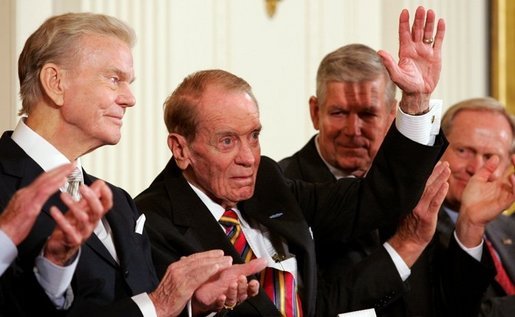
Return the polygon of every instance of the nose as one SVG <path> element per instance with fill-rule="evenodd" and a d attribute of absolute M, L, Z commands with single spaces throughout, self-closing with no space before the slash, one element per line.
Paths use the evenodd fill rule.
<path fill-rule="evenodd" d="M 249 142 L 242 142 L 237 156 L 236 158 L 236 162 L 241 165 L 248 167 L 252 166 L 255 162 L 256 159 L 254 151 L 255 150 L 253 145 L 248 143 Z"/>
<path fill-rule="evenodd" d="M 466 168 L 467 174 L 468 172 L 471 176 L 473 175 L 483 166 L 485 162 L 482 156 L 480 155 L 476 155 L 468 161 Z"/>
<path fill-rule="evenodd" d="M 349 135 L 359 135 L 361 134 L 360 127 L 360 119 L 358 115 L 354 113 L 349 113 L 344 120 L 344 126 L 343 130 L 344 134 Z"/>
<path fill-rule="evenodd" d="M 129 85 L 125 85 L 123 89 L 121 89 L 116 101 L 119 105 L 125 108 L 126 107 L 131 107 L 135 105 L 136 101 L 136 100 Z"/>

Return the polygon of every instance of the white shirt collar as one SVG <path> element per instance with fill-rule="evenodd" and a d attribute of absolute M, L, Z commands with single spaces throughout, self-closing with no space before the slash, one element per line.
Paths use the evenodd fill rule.
<path fill-rule="evenodd" d="M 188 183 L 193 190 L 201 200 L 211 213 L 215 219 L 215 220 L 219 221 L 223 215 L 225 211 L 223 207 L 215 202 L 209 197 L 201 190 L 197 187 L 189 182 Z M 242 216 L 239 210 L 235 207 L 231 208 L 238 216 L 240 222 L 242 226 L 247 226 L 249 225 L 246 221 Z"/>
<path fill-rule="evenodd" d="M 20 119 L 11 137 L 13 141 L 25 151 L 29 157 L 31 157 L 45 172 L 54 168 L 71 162 L 59 151 L 51 144 L 25 124 L 25 117 Z M 80 159 L 77 159 L 77 167 L 82 171 Z"/>

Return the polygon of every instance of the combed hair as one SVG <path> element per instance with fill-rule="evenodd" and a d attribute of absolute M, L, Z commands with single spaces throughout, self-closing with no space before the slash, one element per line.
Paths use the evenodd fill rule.
<path fill-rule="evenodd" d="M 385 103 L 389 108 L 395 102 L 396 86 L 391 79 L 379 56 L 375 50 L 363 44 L 350 44 L 339 48 L 325 56 L 321 62 L 317 72 L 316 93 L 322 104 L 325 101 L 327 82 L 359 82 L 372 81 L 383 77 L 385 81 Z"/>
<path fill-rule="evenodd" d="M 53 63 L 64 66 L 71 66 L 77 62 L 80 50 L 78 42 L 82 36 L 94 34 L 116 37 L 132 48 L 136 38 L 133 29 L 123 22 L 111 16 L 91 13 L 68 13 L 49 18 L 27 39 L 18 61 L 18 75 L 20 83 L 20 95 L 22 102 L 22 108 L 18 114 L 29 114 L 32 106 L 43 97 L 42 88 L 39 79 L 40 72 L 43 66 L 48 63 Z"/>
<path fill-rule="evenodd" d="M 512 134 L 512 138 L 511 153 L 514 153 L 515 149 L 515 124 L 514 117 L 508 113 L 503 104 L 497 100 L 491 97 L 483 97 L 479 98 L 473 98 L 462 101 L 449 107 L 443 116 L 441 122 L 441 128 L 444 134 L 449 134 L 452 129 L 454 119 L 458 113 L 465 110 L 487 112 L 499 114 L 505 118 L 510 125 Z"/>
<path fill-rule="evenodd" d="M 198 106 L 207 87 L 211 85 L 217 85 L 222 89 L 228 91 L 241 91 L 247 93 L 258 107 L 258 104 L 251 87 L 245 80 L 233 74 L 223 70 L 217 69 L 213 69 L 195 72 L 186 77 L 181 83 L 164 102 L 164 120 L 169 133 L 176 133 L 185 137 L 189 141 L 193 141 L 199 121 L 198 116 Z"/>

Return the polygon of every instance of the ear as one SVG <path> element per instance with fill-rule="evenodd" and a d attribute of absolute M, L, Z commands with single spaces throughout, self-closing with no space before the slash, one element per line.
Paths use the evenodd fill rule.
<path fill-rule="evenodd" d="M 318 103 L 318 98 L 315 96 L 311 96 L 309 100 L 309 102 L 310 114 L 313 126 L 315 130 L 319 130 L 319 111 L 320 109 Z"/>
<path fill-rule="evenodd" d="M 169 133 L 167 141 L 169 147 L 178 166 L 181 170 L 185 170 L 190 164 L 190 153 L 188 143 L 185 138 L 181 135 L 176 133 Z"/>
<path fill-rule="evenodd" d="M 48 98 L 52 100 L 56 106 L 62 106 L 64 102 L 64 70 L 57 65 L 52 63 L 48 63 L 43 66 L 40 72 L 40 80 L 42 87 Z"/>

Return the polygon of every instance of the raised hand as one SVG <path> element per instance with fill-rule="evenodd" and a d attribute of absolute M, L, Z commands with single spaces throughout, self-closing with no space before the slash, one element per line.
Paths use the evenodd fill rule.
<path fill-rule="evenodd" d="M 447 181 L 450 175 L 450 170 L 447 162 L 438 162 L 428 180 L 423 193 L 417 205 L 410 214 L 407 215 L 400 224 L 396 232 L 388 242 L 403 259 L 406 264 L 411 267 L 429 243 L 435 233 L 439 209 L 445 198 L 449 187 Z"/>
<path fill-rule="evenodd" d="M 411 31 L 409 23 L 409 14 L 407 10 L 403 10 L 400 15 L 399 22 L 399 61 L 397 65 L 391 55 L 384 51 L 378 52 L 393 81 L 399 86 L 403 93 L 402 99 L 400 105 L 403 111 L 410 114 L 419 114 L 427 111 L 430 96 L 436 87 L 440 76 L 441 68 L 441 50 L 445 32 L 445 24 L 443 19 L 439 19 L 437 24 L 436 33 L 433 38 L 435 19 L 435 13 L 431 10 L 425 11 L 424 7 L 418 7 L 415 14 L 415 17 Z"/>
<path fill-rule="evenodd" d="M 66 164 L 44 173 L 37 178 L 28 186 L 17 191 L 10 200 L 7 206 L 0 217 L 0 228 L 8 235 L 16 246 L 25 239 L 29 233 L 44 204 L 52 194 L 56 192 L 66 181 L 66 177 L 74 168 L 76 164 Z"/>
<path fill-rule="evenodd" d="M 89 187 L 85 185 L 80 185 L 81 200 L 77 202 L 66 192 L 61 193 L 61 199 L 69 209 L 64 216 L 55 205 L 50 209 L 50 213 L 56 222 L 57 226 L 49 237 L 44 249 L 44 256 L 56 265 L 64 266 L 72 260 L 77 253 L 80 247 L 90 236 L 93 232 L 101 218 L 109 211 L 112 206 L 112 193 L 108 186 L 102 180 L 97 180 Z"/>
<path fill-rule="evenodd" d="M 511 172 L 501 177 L 494 176 L 499 163 L 499 156 L 492 156 L 474 176 L 469 181 L 463 192 L 460 210 L 456 225 L 456 232 L 461 243 L 468 247 L 474 247 L 481 243 L 484 233 L 486 225 L 515 202 L 515 173 Z M 512 164 L 515 164 L 515 155 L 512 155 Z"/>

